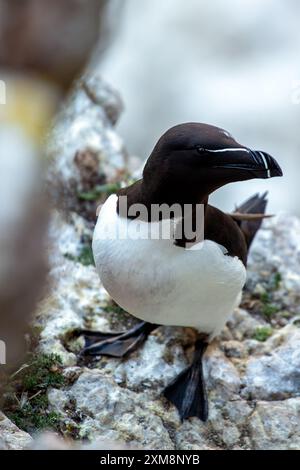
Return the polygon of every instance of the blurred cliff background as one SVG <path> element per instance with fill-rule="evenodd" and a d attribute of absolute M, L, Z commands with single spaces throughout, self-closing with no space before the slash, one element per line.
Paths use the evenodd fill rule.
<path fill-rule="evenodd" d="M 233 206 L 256 191 L 269 190 L 270 212 L 284 211 L 300 214 L 299 201 L 300 144 L 299 131 L 300 107 L 300 63 L 299 58 L 300 36 L 299 22 L 300 6 L 298 0 L 264 0 L 246 0 L 242 2 L 235 0 L 206 2 L 202 0 L 143 0 L 130 0 L 124 1 L 112 0 L 113 16 L 118 15 L 117 6 L 122 7 L 120 22 L 114 34 L 114 41 L 99 67 L 103 77 L 119 90 L 125 103 L 125 109 L 118 128 L 127 145 L 128 150 L 144 159 L 148 156 L 156 140 L 167 128 L 180 122 L 195 121 L 215 124 L 228 130 L 242 143 L 270 152 L 283 165 L 284 179 L 275 179 L 271 181 L 255 181 L 227 186 L 211 198 L 219 207 L 231 210 Z"/>
<path fill-rule="evenodd" d="M 64 88 L 68 87 L 71 78 L 76 76 L 89 56 L 85 48 L 95 46 L 95 28 L 99 25 L 99 34 L 92 64 L 102 77 L 120 92 L 125 108 L 117 128 L 124 140 L 129 154 L 137 155 L 144 162 L 157 139 L 167 128 L 180 122 L 195 121 L 211 123 L 227 129 L 242 143 L 270 152 L 280 163 L 284 171 L 284 179 L 268 181 L 252 181 L 225 187 L 211 198 L 214 203 L 227 210 L 256 191 L 269 190 L 270 212 L 284 211 L 300 214 L 298 175 L 300 168 L 298 155 L 300 148 L 298 133 L 298 123 L 300 116 L 300 63 L 299 59 L 300 35 L 298 24 L 300 5 L 296 0 L 264 0 L 245 0 L 242 4 L 236 0 L 215 0 L 212 5 L 202 0 L 165 0 L 161 2 L 157 0 L 107 0 L 86 2 L 75 0 L 53 1 L 50 10 L 45 1 L 27 0 L 23 2 L 2 0 L 0 4 L 0 60 L 16 67 L 24 66 L 31 71 L 38 67 L 54 80 L 59 80 Z"/>

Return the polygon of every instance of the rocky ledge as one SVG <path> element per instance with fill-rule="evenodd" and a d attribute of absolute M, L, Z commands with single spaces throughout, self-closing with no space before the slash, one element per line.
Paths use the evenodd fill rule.
<path fill-rule="evenodd" d="M 49 387 L 47 391 L 48 409 L 55 414 L 59 433 L 81 440 L 100 441 L 107 440 L 137 447 L 152 449 L 300 449 L 300 220 L 292 216 L 280 215 L 264 222 L 251 251 L 247 284 L 241 307 L 234 312 L 220 336 L 210 345 L 205 356 L 204 367 L 208 390 L 210 410 L 209 420 L 205 424 L 194 418 L 181 423 L 175 408 L 161 397 L 162 389 L 190 362 L 195 336 L 192 329 L 161 327 L 152 333 L 142 348 L 127 359 L 97 358 L 87 363 L 77 358 L 83 341 L 73 337 L 74 330 L 81 327 L 114 331 L 125 330 L 136 321 L 113 303 L 101 285 L 93 263 L 90 247 L 96 202 L 108 193 L 112 185 L 119 184 L 128 172 L 131 162 L 125 154 L 123 143 L 112 128 L 122 107 L 118 96 L 100 80 L 87 78 L 78 85 L 58 120 L 50 146 L 53 160 L 49 181 L 52 192 L 68 199 L 53 212 L 50 227 L 50 254 L 51 268 L 48 294 L 39 306 L 34 322 L 39 331 L 38 350 L 40 354 L 57 354 L 60 358 L 64 381 L 62 386 Z M 19 448 L 30 444 L 30 437 L 20 431 Z M 18 439 L 18 433 L 13 428 L 13 440 Z"/>

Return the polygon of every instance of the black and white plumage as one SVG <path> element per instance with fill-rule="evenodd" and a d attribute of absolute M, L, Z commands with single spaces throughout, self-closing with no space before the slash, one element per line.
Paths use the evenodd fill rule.
<path fill-rule="evenodd" d="M 108 198 L 100 212 L 94 234 L 93 249 L 96 265 L 101 281 L 113 299 L 122 307 L 144 322 L 130 332 L 113 335 L 85 331 L 88 341 L 85 354 L 104 354 L 118 357 L 126 355 L 144 341 L 150 332 L 159 325 L 172 325 L 195 327 L 199 333 L 193 364 L 176 379 L 165 391 L 165 396 L 177 406 L 182 420 L 194 415 L 206 421 L 208 410 L 202 371 L 202 357 L 207 343 L 219 333 L 235 307 L 239 304 L 246 277 L 246 264 L 248 249 L 261 223 L 266 205 L 265 196 L 255 196 L 239 207 L 233 215 L 226 214 L 208 204 L 209 195 L 218 188 L 234 181 L 282 176 L 282 172 L 277 162 L 265 152 L 254 151 L 236 142 L 231 135 L 222 129 L 204 124 L 186 123 L 175 127 L 166 132 L 157 143 L 145 166 L 142 179 Z M 149 209 L 152 204 L 204 205 L 204 239 L 187 247 L 187 239 L 150 239 L 146 236 L 150 225 L 163 225 L 168 220 L 153 220 L 150 215 L 141 223 L 129 214 L 120 212 L 120 196 L 126 196 L 129 205 L 142 204 Z M 119 239 L 115 233 L 126 233 L 139 222 L 140 239 L 132 239 L 128 236 Z"/>

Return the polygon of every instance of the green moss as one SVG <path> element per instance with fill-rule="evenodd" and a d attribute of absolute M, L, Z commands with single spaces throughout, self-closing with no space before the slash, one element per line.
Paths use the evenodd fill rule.
<path fill-rule="evenodd" d="M 58 387 L 62 385 L 64 381 L 63 376 L 61 372 L 61 360 L 59 356 L 55 354 L 47 355 L 38 355 L 36 356 L 32 354 L 29 359 L 30 361 L 27 368 L 23 369 L 22 379 L 22 383 L 24 391 L 30 391 L 34 392 L 46 389 L 50 386 L 54 387 Z"/>
<path fill-rule="evenodd" d="M 102 307 L 102 310 L 106 312 L 107 313 L 124 314 L 128 313 L 123 309 L 123 308 L 116 304 L 117 303 L 112 302 L 112 303 L 105 305 L 107 306 Z"/>
<path fill-rule="evenodd" d="M 270 327 L 264 326 L 266 327 L 258 327 L 253 335 L 253 339 L 262 342 L 266 341 L 272 334 L 273 333 L 273 329 Z"/>
<path fill-rule="evenodd" d="M 271 304 L 264 304 L 262 307 L 262 313 L 265 317 L 269 319 L 271 317 L 275 314 L 279 312 L 281 310 L 276 305 L 269 303 Z"/>
<path fill-rule="evenodd" d="M 264 291 L 260 296 L 260 300 L 262 304 L 261 311 L 262 314 L 268 319 L 275 314 L 280 311 L 279 307 L 272 303 L 272 296 L 270 292 Z"/>
<path fill-rule="evenodd" d="M 93 254 L 92 247 L 91 245 L 87 245 L 83 247 L 80 254 L 78 258 L 78 261 L 84 265 L 84 266 L 93 265 L 95 264 Z"/>
<path fill-rule="evenodd" d="M 94 265 L 95 265 L 93 254 L 92 247 L 91 245 L 84 245 L 81 249 L 81 250 L 78 256 L 74 256 L 69 254 L 65 254 L 66 258 L 72 261 L 79 262 L 85 266 Z"/>
<path fill-rule="evenodd" d="M 278 290 L 281 284 L 282 278 L 281 274 L 277 271 L 273 276 L 272 281 L 273 290 Z"/>
<path fill-rule="evenodd" d="M 48 429 L 52 429 L 56 430 L 58 428 L 59 420 L 59 416 L 56 412 L 41 408 L 42 407 L 37 408 L 34 403 L 29 403 L 14 412 L 8 412 L 7 414 L 10 419 L 21 429 L 25 430 L 27 432 L 32 432 L 36 430 Z"/>
<path fill-rule="evenodd" d="M 28 432 L 43 429 L 57 429 L 59 422 L 59 415 L 55 412 L 48 409 L 49 404 L 47 394 L 49 386 L 58 388 L 62 386 L 65 381 L 62 372 L 61 358 L 56 354 L 46 355 L 29 354 L 27 360 L 27 362 L 17 371 L 11 375 L 3 392 L 4 398 L 3 410 L 12 421 L 20 428 Z"/>
<path fill-rule="evenodd" d="M 271 302 L 271 295 L 266 291 L 262 293 L 261 293 L 260 297 L 260 301 L 264 304 L 267 304 Z"/>
<path fill-rule="evenodd" d="M 85 192 L 79 192 L 78 194 L 78 198 L 85 201 L 94 201 L 100 198 L 101 196 L 106 195 L 108 196 L 116 192 L 121 188 L 121 183 L 119 182 L 115 182 L 117 183 L 111 183 L 100 185 L 95 186 L 94 188 L 89 191 Z"/>

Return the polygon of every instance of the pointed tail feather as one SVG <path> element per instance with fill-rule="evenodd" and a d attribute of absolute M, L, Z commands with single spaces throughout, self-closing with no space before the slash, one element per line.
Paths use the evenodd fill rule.
<path fill-rule="evenodd" d="M 244 234 L 247 244 L 248 248 L 249 248 L 257 232 L 261 226 L 262 220 L 269 216 L 265 216 L 265 212 L 268 200 L 267 199 L 267 192 L 266 192 L 260 196 L 259 194 L 256 194 L 245 202 L 240 206 L 236 208 L 235 213 L 240 214 L 254 214 L 257 216 L 253 218 L 249 217 L 249 220 L 242 220 L 241 221 L 242 217 L 235 217 L 233 213 L 233 217 L 239 225 L 241 229 Z"/>

